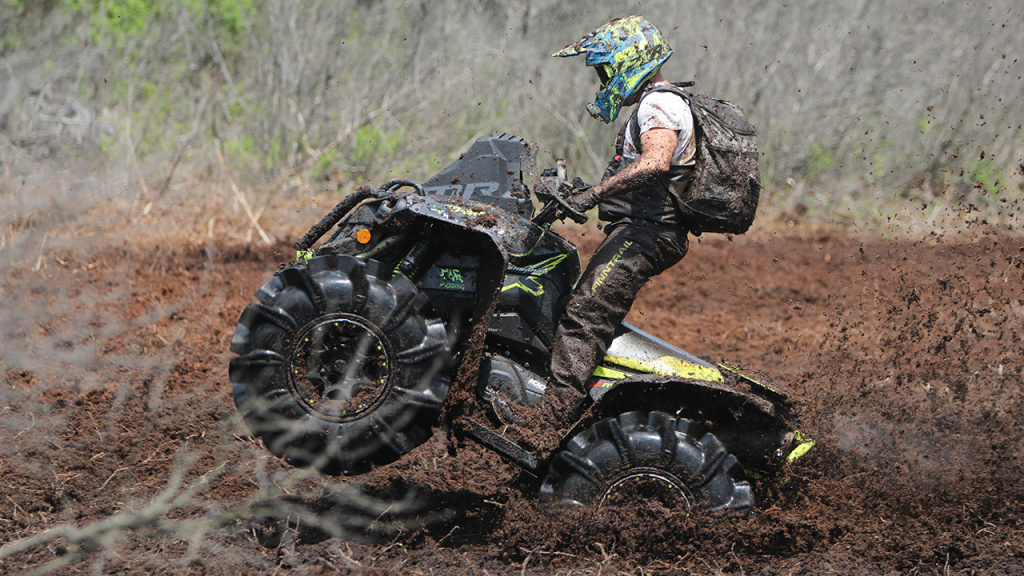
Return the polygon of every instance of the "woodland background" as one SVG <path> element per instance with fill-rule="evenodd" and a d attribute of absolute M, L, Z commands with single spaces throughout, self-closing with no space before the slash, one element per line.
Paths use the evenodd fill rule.
<path fill-rule="evenodd" d="M 859 0 L 848 2 L 569 2 L 558 0 L 387 1 L 179 0 L 1 0 L 0 5 L 0 222 L 7 227 L 48 201 L 77 214 L 104 198 L 127 210 L 140 210 L 169 194 L 188 201 L 230 173 L 258 211 L 289 200 L 305 205 L 326 192 L 333 198 L 359 184 L 377 184 L 394 175 L 425 179 L 483 134 L 499 129 L 539 143 L 541 167 L 562 155 L 586 181 L 600 176 L 616 128 L 592 120 L 583 109 L 596 90 L 595 74 L 578 59 L 554 59 L 550 54 L 617 15 L 639 12 L 660 26 L 676 52 L 664 68 L 670 80 L 696 80 L 695 90 L 734 101 L 745 109 L 760 131 L 766 212 L 851 225 L 893 220 L 926 224 L 975 217 L 1021 199 L 1024 48 L 1021 10 L 1013 0 L 970 2 Z M 73 164 L 75 177 L 64 188 L 26 198 L 18 192 L 25 178 L 52 178 Z"/>

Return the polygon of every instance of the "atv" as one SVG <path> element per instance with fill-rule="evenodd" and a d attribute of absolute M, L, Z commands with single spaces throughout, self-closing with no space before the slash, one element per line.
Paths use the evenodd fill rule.
<path fill-rule="evenodd" d="M 750 480 L 776 476 L 813 444 L 793 427 L 792 403 L 773 387 L 728 363 L 713 364 L 624 322 L 589 384 L 590 404 L 555 449 L 541 450 L 506 431 L 518 407 L 536 404 L 549 388 L 548 363 L 559 316 L 581 271 L 578 252 L 571 243 L 551 230 L 553 222 L 579 216 L 564 204 L 563 196 L 583 182 L 567 183 L 563 168 L 545 171 L 535 187 L 539 211 L 523 176 L 535 168 L 535 146 L 519 137 L 497 132 L 477 140 L 462 157 L 425 182 L 394 180 L 376 189 L 363 187 L 350 193 L 296 243 L 297 259 L 264 284 L 242 314 L 231 342 L 229 374 L 236 405 L 253 434 L 273 453 L 295 466 L 311 467 L 330 475 L 357 475 L 399 459 L 423 443 L 439 425 L 476 440 L 536 477 L 540 504 L 550 507 L 599 507 L 622 492 L 647 484 L 691 508 L 742 510 L 755 505 Z"/>

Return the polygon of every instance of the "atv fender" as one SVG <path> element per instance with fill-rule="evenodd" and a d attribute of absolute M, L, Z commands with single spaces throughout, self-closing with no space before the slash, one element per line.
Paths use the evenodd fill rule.
<path fill-rule="evenodd" d="M 708 381 L 660 376 L 643 375 L 617 381 L 592 404 L 566 437 L 571 438 L 597 421 L 631 411 L 659 411 L 684 417 L 703 424 L 720 439 L 730 453 L 734 453 L 747 470 L 772 474 L 798 446 L 800 436 L 790 420 L 788 408 L 784 403 L 766 398 L 745 390 L 743 385 L 733 377 L 726 377 L 719 381 Z"/>

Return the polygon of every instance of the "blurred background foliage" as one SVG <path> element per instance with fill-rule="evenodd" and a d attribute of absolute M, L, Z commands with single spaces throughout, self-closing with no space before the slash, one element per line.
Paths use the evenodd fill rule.
<path fill-rule="evenodd" d="M 766 209 L 783 216 L 856 224 L 910 214 L 927 221 L 939 209 L 970 213 L 1015 205 L 1021 199 L 1024 168 L 1020 124 L 1024 115 L 1023 10 L 1015 0 L 957 3 L 928 0 L 875 0 L 784 2 L 661 0 L 639 3 L 538 0 L 120 0 L 0 0 L 0 160 L 8 192 L 18 175 L 38 171 L 46 160 L 85 160 L 104 169 L 138 173 L 146 197 L 160 196 L 166 189 L 227 167 L 245 185 L 300 195 L 326 189 L 316 183 L 331 182 L 332 192 L 380 182 L 395 175 L 424 179 L 456 157 L 478 136 L 499 129 L 539 143 L 541 168 L 562 155 L 584 180 L 596 180 L 605 164 L 616 129 L 592 120 L 583 109 L 598 87 L 595 74 L 580 60 L 553 59 L 550 54 L 615 16 L 640 12 L 660 27 L 676 51 L 664 70 L 671 80 L 696 80 L 695 90 L 734 101 L 745 109 L 760 131 Z"/>

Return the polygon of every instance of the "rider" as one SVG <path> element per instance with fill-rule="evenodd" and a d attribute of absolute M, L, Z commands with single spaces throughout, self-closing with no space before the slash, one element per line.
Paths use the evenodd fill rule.
<path fill-rule="evenodd" d="M 640 289 L 650 279 L 677 263 L 687 253 L 687 229 L 679 211 L 678 191 L 685 190 L 692 173 L 696 149 L 693 120 L 688 102 L 672 92 L 650 90 L 661 85 L 668 85 L 660 69 L 673 52 L 657 28 L 639 15 L 615 19 L 553 55 L 559 58 L 586 54 L 586 65 L 594 67 L 601 82 L 596 101 L 586 106 L 590 114 L 606 123 L 614 122 L 622 106 L 640 105 L 628 122 L 639 122 L 639 143 L 634 142 L 634 128 L 623 125 L 621 155 L 613 160 L 600 183 L 580 190 L 566 200 L 570 207 L 583 214 L 597 205 L 606 235 L 575 288 L 556 332 L 551 368 L 554 383 L 562 394 L 576 393 L 582 403 L 593 370 L 606 353 L 616 327 L 623 321 Z"/>

